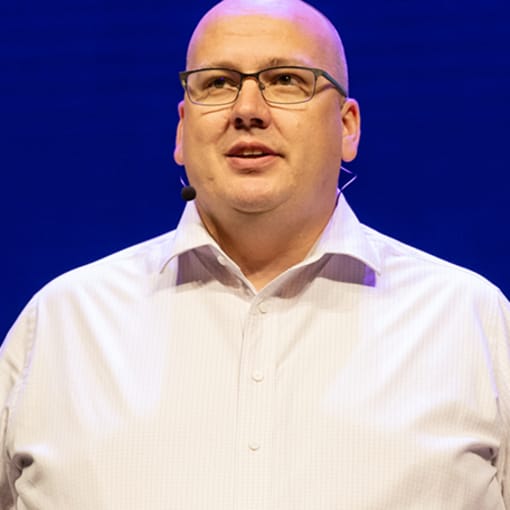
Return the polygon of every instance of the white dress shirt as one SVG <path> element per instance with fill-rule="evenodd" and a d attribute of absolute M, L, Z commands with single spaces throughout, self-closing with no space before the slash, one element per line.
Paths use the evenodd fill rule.
<path fill-rule="evenodd" d="M 11 330 L 3 346 L 0 361 L 0 449 L 0 509 L 7 510 L 491 510 L 510 509 L 510 306 L 498 289 L 479 276 L 388 238 L 360 224 L 342 197 L 331 220 L 309 256 L 258 292 L 206 232 L 192 203 L 187 205 L 177 230 L 60 276 L 45 287 L 31 300 Z"/>

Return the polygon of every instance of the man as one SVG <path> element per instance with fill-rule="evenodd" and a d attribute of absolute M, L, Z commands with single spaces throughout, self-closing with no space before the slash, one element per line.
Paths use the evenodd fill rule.
<path fill-rule="evenodd" d="M 186 92 L 180 107 L 174 159 L 184 167 L 197 198 L 187 204 L 177 230 L 69 273 L 50 283 L 32 299 L 8 335 L 1 356 L 2 431 L 1 508 L 38 510 L 133 509 L 219 510 L 272 509 L 278 510 L 399 509 L 491 510 L 510 508 L 508 444 L 510 429 L 510 306 L 500 292 L 482 278 L 402 244 L 359 224 L 337 187 L 340 164 L 355 158 L 361 129 L 358 104 L 347 94 L 347 71 L 340 39 L 331 24 L 308 4 L 292 0 L 224 0 L 205 15 L 192 35 L 182 80 Z"/>

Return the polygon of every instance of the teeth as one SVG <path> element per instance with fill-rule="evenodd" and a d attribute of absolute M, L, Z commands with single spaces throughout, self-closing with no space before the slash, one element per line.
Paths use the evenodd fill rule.
<path fill-rule="evenodd" d="M 256 156 L 260 156 L 264 154 L 264 152 L 259 150 L 252 150 L 246 149 L 248 150 L 244 150 L 238 155 L 241 156 L 245 157 Z"/>

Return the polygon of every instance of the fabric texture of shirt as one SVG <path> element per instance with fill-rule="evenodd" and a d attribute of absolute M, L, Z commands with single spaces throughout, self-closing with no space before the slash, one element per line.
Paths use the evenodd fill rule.
<path fill-rule="evenodd" d="M 258 292 L 203 228 L 194 204 L 188 204 L 176 230 L 60 276 L 35 295 L 15 323 L 3 345 L 0 360 L 1 435 L 0 506 L 3 510 L 484 510 L 510 509 L 509 441 L 510 427 L 510 306 L 499 290 L 480 276 L 405 245 L 360 224 L 342 196 L 334 214 L 311 254 Z"/>

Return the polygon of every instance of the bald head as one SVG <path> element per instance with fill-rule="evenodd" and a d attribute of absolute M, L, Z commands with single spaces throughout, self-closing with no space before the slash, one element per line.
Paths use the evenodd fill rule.
<path fill-rule="evenodd" d="M 313 37 L 321 48 L 322 65 L 335 77 L 348 92 L 348 74 L 346 60 L 342 41 L 335 27 L 323 14 L 308 4 L 300 0 L 242 0 L 223 0 L 211 8 L 201 19 L 193 33 L 188 47 L 187 58 L 187 65 L 188 69 L 195 67 L 196 63 L 197 48 L 204 43 L 204 38 L 213 26 L 227 22 L 234 27 L 237 20 L 244 17 L 257 17 L 261 19 L 261 30 L 264 29 L 263 18 L 267 17 L 282 20 L 293 23 L 309 37 Z M 318 61 L 317 66 L 321 65 Z"/>

